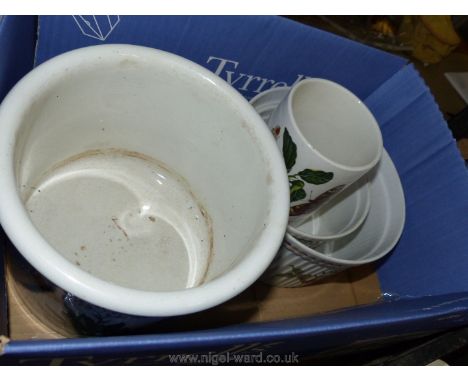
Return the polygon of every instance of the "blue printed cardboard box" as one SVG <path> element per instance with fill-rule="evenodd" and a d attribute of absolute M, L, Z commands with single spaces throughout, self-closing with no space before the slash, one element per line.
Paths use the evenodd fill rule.
<path fill-rule="evenodd" d="M 406 225 L 400 241 L 391 253 L 370 270 L 366 269 L 337 276 L 310 287 L 294 289 L 266 288 L 259 283 L 237 298 L 211 312 L 195 315 L 177 325 L 161 326 L 153 332 L 106 337 L 56 338 L 19 307 L 5 287 L 4 274 L 0 285 L 1 307 L 1 363 L 43 364 L 204 363 L 235 362 L 231 357 L 238 354 L 273 356 L 269 361 L 288 362 L 279 355 L 289 355 L 291 361 L 341 349 L 359 349 L 401 339 L 465 325 L 468 321 L 468 231 L 468 174 L 452 137 L 430 92 L 414 68 L 404 59 L 279 17 L 93 16 L 18 17 L 8 16 L 0 19 L 0 98 L 26 72 L 50 58 L 72 49 L 96 44 L 125 43 L 154 47 L 186 57 L 206 67 L 227 81 L 248 99 L 272 87 L 289 86 L 306 77 L 321 77 L 335 81 L 349 88 L 364 101 L 374 114 L 381 128 L 385 146 L 400 175 L 406 199 Z M 174 355 L 195 355 L 204 355 L 203 359 L 173 359 Z M 4 258 L 10 244 L 4 236 Z M 2 263 L 1 274 L 6 273 Z"/>

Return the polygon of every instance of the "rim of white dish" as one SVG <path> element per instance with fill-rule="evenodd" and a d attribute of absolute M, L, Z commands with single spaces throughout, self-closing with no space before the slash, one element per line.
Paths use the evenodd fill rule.
<path fill-rule="evenodd" d="M 290 233 L 286 233 L 286 240 L 290 242 L 300 250 L 304 252 L 307 255 L 313 256 L 322 260 L 328 263 L 332 263 L 342 265 L 346 265 L 355 266 L 370 263 L 380 259 L 393 249 L 398 242 L 402 234 L 405 224 L 406 217 L 405 198 L 403 188 L 397 171 L 390 157 L 384 148 L 382 158 L 391 168 L 391 171 L 398 175 L 395 177 L 396 183 L 395 183 L 403 202 L 403 207 L 401 211 L 402 216 L 397 233 L 392 241 L 382 250 L 376 255 L 372 257 L 359 260 L 355 260 L 339 259 L 331 257 L 330 254 L 325 254 L 312 249 L 293 237 Z"/>
<path fill-rule="evenodd" d="M 279 104 L 281 102 L 282 98 L 277 100 L 272 100 L 268 102 L 265 105 L 265 101 L 259 105 L 256 105 L 256 103 L 262 100 L 268 96 L 270 96 L 275 93 L 279 94 L 284 93 L 283 97 L 287 94 L 291 87 L 285 86 L 281 87 L 271 88 L 262 92 L 251 98 L 249 102 L 254 108 L 261 107 L 271 107 L 276 108 Z"/>
<path fill-rule="evenodd" d="M 374 167 L 379 161 L 381 157 L 383 148 L 383 140 L 379 126 L 373 115 L 364 103 L 352 92 L 338 83 L 328 80 L 320 78 L 306 78 L 297 83 L 291 90 L 287 96 L 287 108 L 289 113 L 296 132 L 309 147 L 321 158 L 332 165 L 347 171 L 354 171 L 359 172 L 368 170 Z M 321 83 L 335 88 L 355 100 L 358 105 L 360 105 L 370 118 L 371 123 L 373 124 L 377 139 L 379 143 L 376 155 L 369 164 L 362 166 L 351 166 L 341 163 L 339 163 L 325 156 L 308 141 L 300 130 L 294 117 L 292 103 L 295 94 L 301 86 L 308 84 L 309 83 Z"/>
<path fill-rule="evenodd" d="M 120 44 L 109 44 L 78 49 L 60 55 L 40 65 L 28 74 L 11 90 L 0 106 L 0 196 L 0 222 L 15 247 L 39 272 L 59 287 L 88 302 L 120 313 L 143 316 L 159 317 L 187 314 L 210 308 L 224 302 L 240 293 L 258 279 L 272 261 L 282 242 L 288 221 L 289 205 L 289 188 L 284 163 L 273 136 L 265 127 L 265 123 L 244 98 L 233 87 L 210 71 L 195 63 L 179 56 L 159 50 L 140 46 Z M 249 256 L 240 261 L 233 269 L 205 284 L 194 288 L 168 292 L 153 292 L 131 289 L 112 284 L 89 274 L 65 259 L 42 237 L 33 224 L 21 200 L 16 185 L 13 158 L 15 143 L 15 134 L 25 112 L 37 94 L 57 82 L 57 74 L 63 73 L 65 69 L 90 62 L 97 63 L 99 57 L 114 57 L 118 59 L 128 55 L 149 62 L 163 62 L 212 83 L 228 97 L 252 126 L 251 133 L 260 145 L 259 155 L 264 155 L 270 167 L 271 186 L 275 191 L 271 193 L 270 216 Z"/>
<path fill-rule="evenodd" d="M 364 210 L 360 217 L 356 221 L 355 223 L 345 230 L 336 234 L 330 235 L 317 235 L 309 234 L 297 228 L 300 228 L 289 225 L 288 224 L 287 231 L 294 236 L 299 239 L 312 240 L 320 240 L 327 241 L 339 239 L 344 237 L 348 235 L 357 229 L 364 221 L 367 217 L 370 207 L 370 190 L 369 181 L 366 181 L 363 186 L 364 189 L 359 192 L 359 196 L 360 200 L 358 203 L 364 203 L 365 205 Z M 326 207 L 326 203 L 325 205 L 322 207 Z"/>

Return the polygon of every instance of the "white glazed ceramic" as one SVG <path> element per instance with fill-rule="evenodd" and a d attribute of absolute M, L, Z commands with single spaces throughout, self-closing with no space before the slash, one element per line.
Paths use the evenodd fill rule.
<path fill-rule="evenodd" d="M 318 210 L 314 212 L 310 218 L 299 227 L 288 225 L 287 231 L 295 237 L 311 248 L 316 248 L 325 241 L 336 240 L 349 234 L 359 227 L 363 222 L 367 215 L 370 207 L 370 188 L 366 174 L 363 177 L 344 190 L 335 198 L 321 206 Z M 271 88 L 259 94 L 250 101 L 252 105 L 266 123 L 269 119 L 271 114 L 288 93 L 290 89 L 289 87 Z"/>
<path fill-rule="evenodd" d="M 289 192 L 284 164 L 274 140 L 260 117 L 232 87 L 209 71 L 183 58 L 159 50 L 127 45 L 104 45 L 75 50 L 56 57 L 36 68 L 19 82 L 5 99 L 0 108 L 0 222 L 19 252 L 43 275 L 59 287 L 87 302 L 116 312 L 142 316 L 173 316 L 199 311 L 223 302 L 239 293 L 255 281 L 269 265 L 281 244 L 288 220 Z"/>
<path fill-rule="evenodd" d="M 250 100 L 250 104 L 251 104 L 266 123 L 268 123 L 272 113 L 278 106 L 281 102 L 287 95 L 291 88 L 289 87 L 279 87 L 275 88 L 271 88 L 258 94 Z"/>
<path fill-rule="evenodd" d="M 311 248 L 316 248 L 324 243 L 340 239 L 350 234 L 360 227 L 366 218 L 370 208 L 370 187 L 367 175 L 365 175 L 348 187 L 335 198 L 321 206 L 318 210 L 313 213 L 311 218 L 298 227 L 288 225 L 287 231 L 297 239 Z"/>
<path fill-rule="evenodd" d="M 317 78 L 308 78 L 296 84 L 273 112 L 268 123 L 277 138 L 278 145 L 282 151 L 289 177 L 291 201 L 290 224 L 296 226 L 307 220 L 313 212 L 332 197 L 364 175 L 376 165 L 380 159 L 382 150 L 382 136 L 377 122 L 364 103 L 348 90 L 337 83 Z"/>
<path fill-rule="evenodd" d="M 284 287 L 301 287 L 312 283 L 326 276 L 331 275 L 348 268 L 373 262 L 380 259 L 392 250 L 400 238 L 405 223 L 405 204 L 403 191 L 398 174 L 388 154 L 384 151 L 380 163 L 369 175 L 371 182 L 371 206 L 368 216 L 360 228 L 343 239 L 327 243 L 315 250 L 308 247 L 288 233 L 282 247 L 266 273 L 262 276 L 262 280 L 269 284 Z"/>

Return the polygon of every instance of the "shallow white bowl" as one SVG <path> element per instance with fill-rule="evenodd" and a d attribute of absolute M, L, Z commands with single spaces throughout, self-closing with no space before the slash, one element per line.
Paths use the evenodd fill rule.
<path fill-rule="evenodd" d="M 387 152 L 384 150 L 381 161 L 370 175 L 370 193 L 371 205 L 368 216 L 360 228 L 341 240 L 329 242 L 316 249 L 310 248 L 288 233 L 283 244 L 274 261 L 262 278 L 268 284 L 285 287 L 299 287 L 308 285 L 326 276 L 331 275 L 348 268 L 377 261 L 390 252 L 397 243 L 402 233 L 405 220 L 405 203 L 403 191 L 398 174 Z"/>

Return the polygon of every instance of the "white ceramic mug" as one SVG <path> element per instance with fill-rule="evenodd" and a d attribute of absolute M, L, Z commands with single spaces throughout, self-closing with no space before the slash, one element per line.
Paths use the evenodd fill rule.
<path fill-rule="evenodd" d="M 277 138 L 277 142 L 282 152 L 287 169 L 290 187 L 290 225 L 298 226 L 309 218 L 314 211 L 332 197 L 367 173 L 379 162 L 383 148 L 381 132 L 375 119 L 364 103 L 343 86 L 328 80 L 315 78 L 308 78 L 296 84 L 289 92 L 272 114 L 268 124 Z"/>
<path fill-rule="evenodd" d="M 39 66 L 21 80 L 5 99 L 0 108 L 0 222 L 11 241 L 32 266 L 53 283 L 90 304 L 124 314 L 155 317 L 179 315 L 203 310 L 228 300 L 252 284 L 268 266 L 280 246 L 288 223 L 289 191 L 283 161 L 274 140 L 264 123 L 241 95 L 213 73 L 186 59 L 154 49 L 127 45 L 103 45 L 80 49 L 61 55 Z M 29 298 L 39 299 L 45 296 L 34 292 Z"/>

